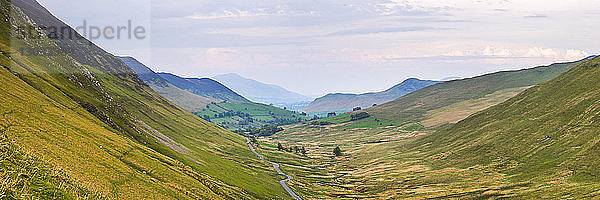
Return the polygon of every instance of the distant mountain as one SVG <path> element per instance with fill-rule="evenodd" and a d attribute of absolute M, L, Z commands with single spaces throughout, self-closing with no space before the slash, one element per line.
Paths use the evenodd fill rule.
<path fill-rule="evenodd" d="M 440 80 L 441 81 L 446 82 L 444 81 L 449 81 L 454 80 L 461 79 L 461 77 L 456 77 L 452 76 L 454 77 L 446 77 Z"/>
<path fill-rule="evenodd" d="M 130 57 L 118 57 L 126 64 L 132 69 L 136 72 L 141 79 L 155 91 L 172 102 L 178 105 L 191 112 L 198 112 L 206 108 L 209 103 L 217 103 L 223 100 L 208 98 L 191 93 L 178 88 L 171 84 L 166 80 L 161 77 L 151 69 L 144 65 L 134 58 Z"/>
<path fill-rule="evenodd" d="M 268 125 L 286 125 L 300 122 L 308 118 L 294 112 L 272 106 L 259 103 L 255 103 L 250 101 L 216 81 L 208 78 L 183 78 L 173 74 L 167 73 L 159 73 L 155 76 L 151 76 L 141 79 L 147 79 L 155 81 L 159 79 L 167 84 L 172 85 L 177 88 L 201 96 L 222 101 L 209 104 L 202 109 L 193 111 L 192 113 L 206 120 L 216 124 L 228 130 L 235 131 L 248 131 Z"/>
<path fill-rule="evenodd" d="M 312 99 L 306 96 L 293 92 L 287 90 L 279 86 L 270 84 L 261 83 L 261 82 L 243 77 L 237 74 L 229 74 L 219 75 L 212 78 L 222 83 L 238 93 L 252 101 L 268 104 L 271 104 L 281 106 L 296 104 L 299 102 L 311 101 Z"/>
<path fill-rule="evenodd" d="M 552 79 L 582 63 L 583 61 L 561 63 L 520 70 L 498 72 L 470 78 L 450 81 L 437 84 L 417 91 L 399 98 L 395 100 L 366 110 L 370 115 L 393 120 L 402 120 L 421 121 L 426 126 L 433 126 L 448 123 L 455 123 L 463 119 L 476 112 L 505 101 L 530 87 Z"/>
<path fill-rule="evenodd" d="M 158 75 L 170 83 L 181 89 L 204 97 L 217 99 L 235 102 L 242 102 L 249 103 L 250 101 L 230 89 L 222 84 L 214 80 L 207 78 L 183 78 L 173 74 L 167 73 L 158 73 Z"/>
<path fill-rule="evenodd" d="M 438 81 L 422 80 L 414 78 L 410 78 L 397 85 L 396 85 L 389 89 L 381 92 L 368 93 L 362 94 L 343 94 L 339 93 L 333 94 L 329 94 L 323 97 L 318 98 L 307 106 L 302 111 L 309 113 L 329 112 L 338 111 L 349 111 L 356 107 L 367 108 L 372 106 L 375 104 L 380 104 L 388 102 L 407 94 L 420 89 L 440 82 Z"/>

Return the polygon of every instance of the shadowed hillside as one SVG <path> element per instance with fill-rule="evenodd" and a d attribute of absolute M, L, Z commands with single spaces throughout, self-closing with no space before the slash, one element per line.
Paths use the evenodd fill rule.
<path fill-rule="evenodd" d="M 191 93 L 178 88 L 173 85 L 164 79 L 149 68 L 141 63 L 135 59 L 131 57 L 120 57 L 128 66 L 132 68 L 141 79 L 156 92 L 170 101 L 178 105 L 191 112 L 197 112 L 202 110 L 206 108 L 209 103 L 218 103 L 223 101 L 219 99 L 214 99 L 208 98 Z"/>
<path fill-rule="evenodd" d="M 170 83 L 181 89 L 192 93 L 201 96 L 209 98 L 224 100 L 234 102 L 245 103 L 249 103 L 250 101 L 218 82 L 208 78 L 183 78 L 173 74 L 167 73 L 158 73 L 158 75 Z"/>

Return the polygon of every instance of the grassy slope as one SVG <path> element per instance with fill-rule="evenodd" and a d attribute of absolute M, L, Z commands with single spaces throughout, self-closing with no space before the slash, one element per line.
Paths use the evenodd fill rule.
<path fill-rule="evenodd" d="M 351 122 L 347 118 L 348 114 L 322 119 L 336 124 L 324 126 L 298 125 L 285 127 L 286 130 L 270 137 L 259 139 L 260 149 L 267 158 L 282 163 L 282 169 L 296 177 L 292 186 L 307 199 L 342 199 L 365 198 L 388 199 L 408 198 L 421 199 L 491 199 L 498 198 L 521 199 L 534 199 L 599 198 L 597 190 L 600 186 L 598 163 L 598 125 L 600 94 L 596 88 L 600 83 L 600 58 L 596 58 L 538 86 L 500 90 L 482 98 L 463 101 L 431 111 L 434 119 L 442 118 L 463 108 L 473 108 L 476 113 L 456 124 L 439 127 L 437 131 L 422 127 L 414 123 L 391 123 L 389 127 L 384 119 L 379 124 L 372 118 Z M 308 150 L 308 157 L 280 151 L 275 148 L 278 143 L 282 143 L 284 147 L 303 146 Z M 336 146 L 341 147 L 345 156 L 332 158 L 332 150 Z M 499 99 L 509 99 L 499 103 Z"/>
<path fill-rule="evenodd" d="M 552 79 L 573 67 L 578 65 L 581 61 L 578 62 L 555 64 L 548 66 L 544 66 L 528 69 L 515 71 L 499 72 L 466 79 L 450 81 L 427 87 L 399 98 L 391 102 L 367 109 L 367 112 L 375 116 L 395 120 L 415 120 L 419 121 L 431 118 L 432 111 L 466 101 L 479 99 L 486 102 L 486 96 L 504 90 L 521 88 L 521 91 L 530 86 Z M 477 111 L 487 108 L 494 104 L 490 104 L 462 115 L 465 117 Z M 496 97 L 506 100 L 507 95 L 496 95 Z M 511 93 L 514 95 L 520 91 Z M 502 101 L 494 101 L 498 103 Z"/>
<path fill-rule="evenodd" d="M 577 67 L 551 81 L 532 88 L 503 103 L 478 113 L 445 130 L 436 133 L 417 141 L 414 145 L 431 144 L 426 146 L 433 155 L 443 155 L 441 162 L 436 162 L 439 166 L 450 165 L 467 166 L 501 160 L 506 163 L 513 162 L 516 166 L 507 171 L 512 174 L 516 174 L 521 178 L 534 178 L 543 175 L 562 176 L 566 175 L 574 180 L 597 182 L 600 171 L 597 167 L 599 140 L 597 133 L 600 127 L 597 123 L 600 117 L 600 92 L 597 88 L 600 82 L 600 58 L 596 58 Z"/>
<path fill-rule="evenodd" d="M 163 86 L 151 83 L 147 83 L 151 88 L 159 94 L 175 104 L 183 108 L 188 111 L 193 112 L 197 112 L 205 109 L 208 104 L 213 103 L 221 102 L 221 100 L 211 99 L 199 96 L 180 89 L 170 84 L 167 86 Z"/>
<path fill-rule="evenodd" d="M 23 9 L 11 8 L 9 2 L 2 0 L 2 16 L 11 16 L 11 22 L 1 21 L 0 46 L 4 80 L 11 80 L 14 84 L 3 84 L 3 125 L 10 128 L 4 132 L 13 144 L 65 171 L 80 186 L 108 197 L 119 198 L 169 198 L 196 197 L 215 198 L 232 197 L 236 198 L 252 196 L 260 198 L 273 197 L 285 197 L 285 192 L 277 183 L 278 177 L 271 175 L 269 167 L 256 159 L 246 148 L 243 138 L 204 121 L 181 109 L 155 93 L 118 59 L 83 39 L 51 40 L 45 37 L 32 40 L 30 33 L 20 31 L 26 26 L 36 27 L 35 23 L 63 26 L 35 2 L 27 0 L 11 1 Z M 18 53 L 20 48 L 30 48 L 37 53 L 33 55 Z M 160 141 L 157 133 L 173 141 L 168 144 Z M 168 147 L 174 144 L 179 148 Z"/>

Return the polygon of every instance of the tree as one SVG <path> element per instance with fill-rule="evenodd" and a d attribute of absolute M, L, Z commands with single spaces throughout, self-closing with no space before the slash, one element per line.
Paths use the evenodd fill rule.
<path fill-rule="evenodd" d="M 357 107 L 352 110 L 354 111 L 359 111 L 363 109 L 361 107 Z"/>
<path fill-rule="evenodd" d="M 307 151 L 306 150 L 303 145 L 300 149 L 302 155 L 306 156 Z"/>
<path fill-rule="evenodd" d="M 300 149 L 298 146 L 294 146 L 294 151 L 297 153 L 299 153 Z"/>
<path fill-rule="evenodd" d="M 278 143 L 278 147 L 277 147 L 279 151 L 282 151 L 284 148 L 282 144 L 280 143 Z"/>
<path fill-rule="evenodd" d="M 336 147 L 333 151 L 334 155 L 337 156 L 342 156 L 343 155 L 340 148 L 338 147 L 340 146 L 336 146 Z"/>

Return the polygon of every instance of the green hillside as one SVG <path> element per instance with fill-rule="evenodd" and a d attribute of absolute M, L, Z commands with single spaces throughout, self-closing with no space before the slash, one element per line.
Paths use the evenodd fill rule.
<path fill-rule="evenodd" d="M 502 102 L 536 84 L 550 80 L 554 78 L 582 62 L 561 63 L 522 70 L 499 72 L 471 78 L 450 81 L 430 86 L 399 98 L 391 102 L 367 109 L 367 112 L 378 117 L 395 120 L 407 120 L 424 121 L 425 125 L 432 126 L 448 123 L 454 123 L 459 121 L 478 111 Z M 452 115 L 444 115 L 440 113 L 452 113 Z"/>
<path fill-rule="evenodd" d="M 222 129 L 197 117 L 163 98 L 140 80 L 137 75 L 120 60 L 81 37 L 70 37 L 66 34 L 76 33 L 71 29 L 57 35 L 49 27 L 61 28 L 66 26 L 33 0 L 2 0 L 0 11 L 6 20 L 0 20 L 0 73 L 2 84 L 0 95 L 0 105 L 2 134 L 9 141 L 8 145 L 29 157 L 39 158 L 35 162 L 51 171 L 59 171 L 67 185 L 50 177 L 18 183 L 25 190 L 20 190 L 14 195 L 31 195 L 35 198 L 44 198 L 45 188 L 52 193 L 62 193 L 66 196 L 85 196 L 93 194 L 112 199 L 171 199 L 194 198 L 220 199 L 227 198 L 241 199 L 250 198 L 287 198 L 287 194 L 278 183 L 279 177 L 272 171 L 271 166 L 257 159 L 247 148 L 242 137 Z M 2 171 L 7 171 L 13 167 L 4 163 L 12 157 L 2 154 Z M 43 170 L 31 177 L 41 176 L 49 170 Z M 2 187 L 2 193 L 12 188 Z M 36 191 L 39 186 L 43 191 Z"/>
<path fill-rule="evenodd" d="M 519 178 L 528 179 L 543 179 L 547 176 L 561 177 L 566 174 L 570 181 L 585 183 L 589 181 L 598 183 L 600 172 L 597 167 L 599 140 L 597 133 L 600 129 L 598 122 L 600 117 L 600 94 L 597 88 L 600 84 L 600 58 L 595 58 L 571 70 L 551 81 L 532 88 L 505 102 L 476 114 L 447 129 L 443 130 L 417 141 L 415 145 L 428 144 L 426 148 L 431 156 L 442 155 L 440 162 L 434 162 L 440 166 L 470 166 L 478 164 L 488 164 L 495 161 L 513 167 L 506 167 L 505 171 Z"/>

